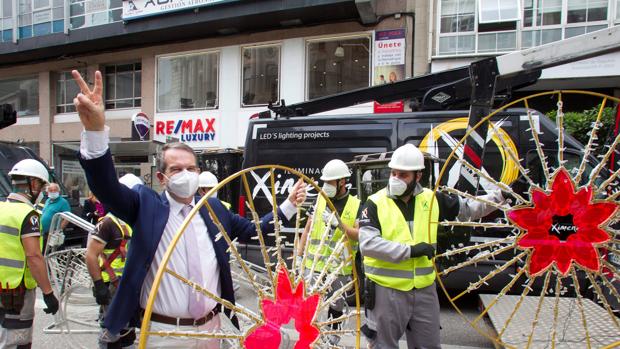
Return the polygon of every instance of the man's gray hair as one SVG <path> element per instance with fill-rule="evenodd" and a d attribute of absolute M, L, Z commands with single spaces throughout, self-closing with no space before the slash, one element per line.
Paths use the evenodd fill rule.
<path fill-rule="evenodd" d="M 177 149 L 186 151 L 192 154 L 196 158 L 193 148 L 192 148 L 186 144 L 178 142 L 173 143 L 168 143 L 164 145 L 161 151 L 157 154 L 156 163 L 156 167 L 158 172 L 164 173 L 167 168 L 165 161 L 165 151 L 172 149 Z"/>

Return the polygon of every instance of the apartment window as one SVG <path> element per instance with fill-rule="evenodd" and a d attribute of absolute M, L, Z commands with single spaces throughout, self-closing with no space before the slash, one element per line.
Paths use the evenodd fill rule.
<path fill-rule="evenodd" d="M 11 42 L 13 39 L 13 22 L 14 24 L 13 13 L 12 0 L 1 0 L 0 5 L 0 41 L 5 42 Z"/>
<path fill-rule="evenodd" d="M 72 77 L 71 71 L 58 72 L 58 78 L 56 86 L 56 111 L 58 114 L 63 113 L 70 113 L 76 111 L 73 100 L 80 91 L 79 88 Z M 88 77 L 84 69 L 79 69 L 78 71 L 88 83 Z"/>
<path fill-rule="evenodd" d="M 141 106 L 141 63 L 129 63 L 127 64 L 106 65 L 104 69 L 105 75 L 105 108 L 109 109 L 132 108 Z"/>
<path fill-rule="evenodd" d="M 568 0 L 567 9 L 567 23 L 579 23 L 586 22 L 607 21 L 607 11 L 609 5 L 607 0 Z"/>
<path fill-rule="evenodd" d="M 307 42 L 307 98 L 311 100 L 323 96 L 369 86 L 370 82 L 370 36 L 323 40 L 315 40 Z"/>
<path fill-rule="evenodd" d="M 122 0 L 70 0 L 70 28 L 75 29 L 100 25 L 122 21 Z"/>
<path fill-rule="evenodd" d="M 520 0 L 479 0 L 479 23 L 503 22 L 510 21 L 517 21 L 520 17 L 519 4 Z"/>
<path fill-rule="evenodd" d="M 456 54 L 471 53 L 475 51 L 475 35 L 474 33 L 476 24 L 475 5 L 475 0 L 441 0 L 441 7 L 440 31 L 439 44 L 439 54 Z"/>
<path fill-rule="evenodd" d="M 270 103 L 279 101 L 279 80 L 280 50 L 280 46 L 260 46 L 243 48 L 243 69 L 242 106 L 263 105 Z"/>
<path fill-rule="evenodd" d="M 219 52 L 207 52 L 173 57 L 162 57 L 158 59 L 157 97 L 158 112 L 182 110 L 215 108 L 218 104 L 218 88 Z"/>
<path fill-rule="evenodd" d="M 64 0 L 18 0 L 18 34 L 19 38 L 26 38 L 54 33 L 63 32 L 64 28 Z"/>
<path fill-rule="evenodd" d="M 26 77 L 0 80 L 0 104 L 11 104 L 17 112 L 18 117 L 24 116 L 37 115 L 39 114 L 39 101 L 38 80 L 38 76 Z"/>
<path fill-rule="evenodd" d="M 620 0 L 616 0 L 616 6 L 615 4 L 616 10 L 615 18 L 616 22 L 620 22 Z"/>

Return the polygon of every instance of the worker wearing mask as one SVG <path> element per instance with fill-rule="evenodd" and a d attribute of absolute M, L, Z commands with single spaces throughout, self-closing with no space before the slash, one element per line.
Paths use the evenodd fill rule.
<path fill-rule="evenodd" d="M 369 341 L 372 348 L 398 348 L 398 341 L 405 334 L 409 349 L 441 348 L 439 315 L 440 311 L 435 282 L 436 275 L 432 260 L 435 254 L 438 221 L 458 219 L 462 221 L 481 218 L 494 211 L 495 207 L 481 202 L 423 188 L 419 183 L 425 166 L 423 153 L 412 144 L 407 144 L 395 150 L 388 165 L 392 169 L 387 187 L 370 196 L 361 214 L 359 240 L 367 283 L 365 289 L 367 293 L 365 305 L 370 322 L 374 324 L 376 332 Z M 489 201 L 500 203 L 504 201 L 501 191 L 480 197 Z"/>
<path fill-rule="evenodd" d="M 346 248 L 337 260 L 335 265 L 326 265 L 327 259 L 334 253 L 333 249 L 345 233 L 351 244 L 353 255 L 350 261 L 346 263 L 339 276 L 332 285 L 332 290 L 337 290 L 351 281 L 353 265 L 357 249 L 358 231 L 358 225 L 357 218 L 360 212 L 361 202 L 356 196 L 350 194 L 347 188 L 347 180 L 351 175 L 349 168 L 342 160 L 333 159 L 324 166 L 320 179 L 323 183 L 322 189 L 332 202 L 337 213 L 331 212 L 324 197 L 319 194 L 309 213 L 309 217 L 302 236 L 298 251 L 298 256 L 303 256 L 306 243 L 308 244 L 305 265 L 305 271 L 311 271 L 314 263 L 314 272 L 317 276 L 326 267 L 331 272 L 342 262 L 349 258 L 349 252 Z M 329 305 L 328 316 L 334 319 L 341 317 L 345 306 L 344 298 L 340 298 L 334 304 Z M 332 334 L 328 339 L 332 345 L 336 345 L 340 338 Z M 338 329 L 339 323 L 332 324 L 333 329 Z M 325 235 L 321 247 L 321 239 Z"/>
<path fill-rule="evenodd" d="M 41 201 L 43 188 L 49 181 L 49 175 L 45 166 L 37 160 L 31 159 L 24 159 L 15 164 L 9 173 L 13 189 L 4 202 L 0 202 L 0 271 L 0 348 L 23 349 L 31 347 L 33 330 L 32 328 L 35 311 L 35 289 L 38 284 L 43 293 L 43 299 L 46 305 L 45 312 L 54 314 L 58 311 L 59 303 L 53 292 L 47 273 L 44 259 L 41 252 L 41 233 L 40 216 L 34 207 Z"/>

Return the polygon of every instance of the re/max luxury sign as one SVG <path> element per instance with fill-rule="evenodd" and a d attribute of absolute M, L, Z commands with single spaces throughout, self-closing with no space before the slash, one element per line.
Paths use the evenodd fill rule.
<path fill-rule="evenodd" d="M 185 10 L 189 9 L 226 3 L 239 0 L 123 0 L 123 7 L 122 20 L 130 20 L 150 16 L 155 16 L 170 12 Z"/>

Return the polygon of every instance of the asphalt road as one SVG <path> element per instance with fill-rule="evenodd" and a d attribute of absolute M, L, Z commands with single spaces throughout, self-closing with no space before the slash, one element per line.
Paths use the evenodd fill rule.
<path fill-rule="evenodd" d="M 457 313 L 447 301 L 441 300 L 441 338 L 442 346 L 446 349 L 460 349 L 493 348 L 492 342 L 477 332 Z M 44 330 L 50 325 L 54 323 L 54 317 L 43 312 L 44 305 L 39 291 L 36 307 L 36 312 L 33 348 L 58 349 L 70 348 L 68 341 L 75 345 L 79 343 L 82 348 L 96 348 L 96 336 L 91 329 L 88 334 L 81 334 L 70 336 L 57 333 L 57 328 L 45 333 Z M 478 300 L 477 296 L 467 296 L 460 301 L 461 312 L 469 318 L 478 314 L 477 308 Z M 85 313 L 90 322 L 96 318 L 97 311 L 95 306 L 80 306 L 72 314 Z M 352 347 L 354 342 L 352 338 L 343 338 L 343 344 L 348 344 Z M 70 327 L 75 330 L 85 329 L 79 325 L 74 324 Z M 481 326 L 489 330 L 488 322 L 482 322 Z M 406 343 L 401 339 L 401 348 L 406 348 Z M 362 348 L 366 348 L 365 341 L 362 341 Z M 246 297 L 240 296 L 242 302 Z"/>

